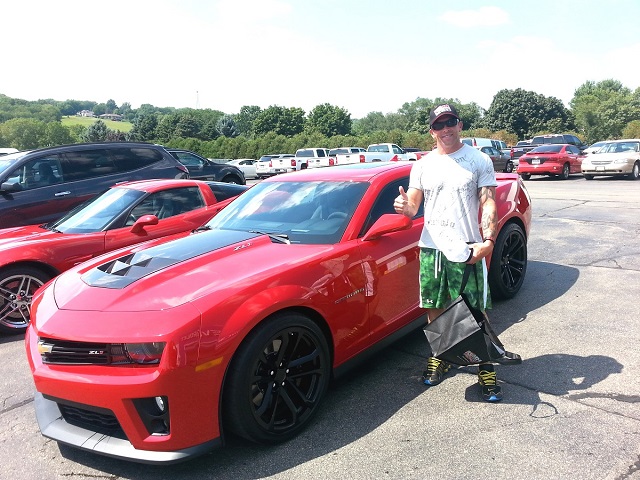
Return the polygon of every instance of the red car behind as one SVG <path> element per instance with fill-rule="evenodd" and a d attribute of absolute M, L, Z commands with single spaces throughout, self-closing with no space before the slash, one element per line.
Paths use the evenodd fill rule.
<path fill-rule="evenodd" d="M 549 144 L 536 147 L 520 157 L 517 172 L 521 175 L 523 179 L 528 179 L 533 175 L 542 175 L 557 176 L 564 180 L 568 179 L 571 173 L 581 173 L 581 167 L 582 161 L 585 157 L 577 146 L 568 144 Z"/>
<path fill-rule="evenodd" d="M 121 183 L 55 221 L 49 223 L 0 229 L 0 333 L 14 334 L 23 332 L 29 322 L 32 296 L 37 289 L 56 275 L 80 263 L 110 251 L 145 241 L 195 229 L 210 219 L 237 195 L 249 187 L 216 182 L 177 179 L 179 180 L 150 180 Z"/>

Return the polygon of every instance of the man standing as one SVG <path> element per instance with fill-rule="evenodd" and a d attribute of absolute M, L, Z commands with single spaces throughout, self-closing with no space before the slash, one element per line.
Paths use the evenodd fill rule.
<path fill-rule="evenodd" d="M 484 153 L 461 142 L 460 135 L 463 125 L 455 108 L 447 103 L 436 107 L 430 113 L 430 133 L 436 142 L 436 148 L 412 166 L 407 193 L 401 185 L 399 195 L 394 202 L 394 211 L 412 218 L 417 212 L 420 205 L 424 202 L 424 225 L 419 242 L 420 252 L 420 306 L 427 309 L 428 322 L 432 322 L 444 310 L 451 299 L 458 296 L 466 264 L 476 264 L 476 275 L 471 275 L 464 289 L 465 295 L 472 307 L 483 311 L 490 306 L 490 299 L 485 258 L 493 251 L 497 229 L 497 216 L 495 200 L 496 179 L 491 159 Z M 480 364 L 478 377 L 484 400 L 491 402 L 502 400 L 502 393 L 492 364 Z M 430 386 L 439 384 L 451 365 L 434 357 L 430 357 L 423 375 L 424 383 Z M 478 224 L 478 215 L 481 207 L 482 236 Z"/>

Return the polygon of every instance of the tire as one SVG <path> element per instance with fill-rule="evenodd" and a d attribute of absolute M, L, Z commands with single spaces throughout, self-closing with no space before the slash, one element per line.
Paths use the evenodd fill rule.
<path fill-rule="evenodd" d="M 489 271 L 489 283 L 491 294 L 493 299 L 509 299 L 514 297 L 520 289 L 523 283 L 525 277 L 527 265 L 527 243 L 525 234 L 521 227 L 515 223 L 509 223 L 502 228 L 496 240 L 491 260 Z"/>
<path fill-rule="evenodd" d="M 327 342 L 320 328 L 307 317 L 296 313 L 285 313 L 272 317 L 256 327 L 243 342 L 234 356 L 227 373 L 222 402 L 223 422 L 228 429 L 237 435 L 255 442 L 270 444 L 285 441 L 295 436 L 304 428 L 318 408 L 327 390 L 331 369 L 331 361 Z"/>
<path fill-rule="evenodd" d="M 584 174 L 584 178 L 587 180 L 592 180 L 594 179 L 594 175 L 586 174 Z"/>
<path fill-rule="evenodd" d="M 36 290 L 49 280 L 52 277 L 41 270 L 31 267 L 16 267 L 5 268 L 0 273 L 0 333 L 11 334 L 20 334 L 24 333 L 30 321 L 30 312 L 32 297 Z"/>
<path fill-rule="evenodd" d="M 640 163 L 636 162 L 633 167 L 631 172 L 628 177 L 628 178 L 632 180 L 638 180 L 639 177 L 640 179 Z"/>
<path fill-rule="evenodd" d="M 568 180 L 570 175 L 570 167 L 568 163 L 565 163 L 563 166 L 562 172 L 560 176 L 558 177 L 562 180 Z"/>
<path fill-rule="evenodd" d="M 531 178 L 531 174 L 527 173 L 523 173 L 519 175 L 521 176 L 523 180 L 529 180 Z"/>
<path fill-rule="evenodd" d="M 512 173 L 514 169 L 514 166 L 512 162 L 510 161 L 508 161 L 505 167 L 504 173 Z"/>
<path fill-rule="evenodd" d="M 241 185 L 243 184 L 240 178 L 234 175 L 228 175 L 222 179 L 222 182 L 233 184 L 237 184 Z"/>

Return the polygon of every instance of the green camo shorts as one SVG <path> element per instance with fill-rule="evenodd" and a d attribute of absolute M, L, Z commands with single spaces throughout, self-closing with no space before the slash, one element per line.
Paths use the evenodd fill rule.
<path fill-rule="evenodd" d="M 425 308 L 445 308 L 451 300 L 458 296 L 466 263 L 450 262 L 440 251 L 429 248 L 420 248 L 420 307 Z M 471 272 L 464 290 L 465 295 L 470 304 L 475 308 L 483 311 L 491 306 L 489 287 L 484 277 L 484 259 L 475 265 L 475 270 Z"/>

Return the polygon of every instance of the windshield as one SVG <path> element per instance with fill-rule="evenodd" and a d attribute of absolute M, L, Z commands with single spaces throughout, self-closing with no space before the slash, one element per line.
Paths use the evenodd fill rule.
<path fill-rule="evenodd" d="M 300 157 L 314 157 L 315 155 L 315 151 L 313 150 L 298 150 L 295 156 Z"/>
<path fill-rule="evenodd" d="M 543 145 L 545 146 L 540 146 L 533 149 L 528 153 L 559 153 L 562 149 L 563 145 Z"/>
<path fill-rule="evenodd" d="M 12 153 L 0 156 L 0 174 L 11 167 L 16 164 L 16 162 L 26 154 L 30 152 L 27 151 Z"/>
<path fill-rule="evenodd" d="M 121 188 L 112 188 L 88 203 L 82 205 L 54 223 L 47 226 L 47 228 L 65 233 L 90 233 L 102 231 L 110 225 L 113 221 L 121 216 L 124 212 L 129 210 L 146 192 Z"/>
<path fill-rule="evenodd" d="M 636 152 L 640 151 L 640 142 L 613 142 L 604 144 L 598 152 L 599 153 L 609 153 L 632 152 Z"/>
<path fill-rule="evenodd" d="M 237 230 L 286 235 L 292 244 L 330 244 L 337 243 L 343 235 L 345 229 L 369 184 L 361 182 L 318 182 L 263 182 L 256 185 L 240 196 L 207 223 L 207 227 L 215 229 Z"/>

